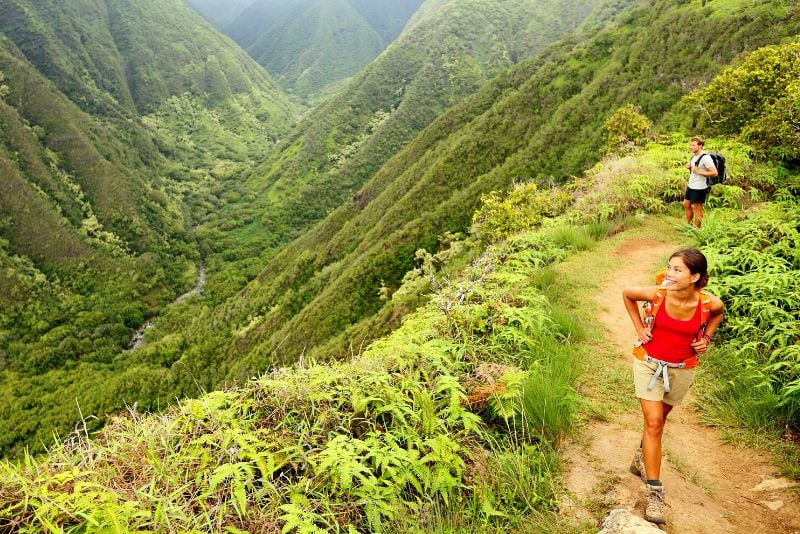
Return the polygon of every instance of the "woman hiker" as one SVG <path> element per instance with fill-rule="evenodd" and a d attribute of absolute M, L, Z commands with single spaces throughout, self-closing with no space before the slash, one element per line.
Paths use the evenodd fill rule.
<path fill-rule="evenodd" d="M 690 248 L 676 252 L 670 257 L 665 276 L 660 285 L 645 287 L 629 287 L 623 290 L 623 300 L 638 335 L 634 353 L 633 369 L 635 390 L 640 402 L 644 420 L 644 428 L 640 450 L 636 453 L 630 470 L 641 477 L 645 483 L 645 519 L 655 523 L 665 524 L 664 491 L 660 478 L 662 447 L 661 442 L 666 419 L 673 407 L 680 404 L 694 379 L 699 354 L 706 352 L 712 336 L 723 318 L 723 302 L 701 289 L 708 283 L 707 260 L 698 249 Z M 645 302 L 645 320 L 641 317 L 637 302 Z"/>

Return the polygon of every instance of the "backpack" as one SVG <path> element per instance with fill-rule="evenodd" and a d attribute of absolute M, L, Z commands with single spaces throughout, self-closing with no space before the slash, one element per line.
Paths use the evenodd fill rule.
<path fill-rule="evenodd" d="M 707 177 L 706 178 L 709 189 L 714 185 L 721 184 L 725 184 L 727 179 L 726 168 L 726 162 L 725 158 L 722 154 L 713 152 L 705 152 L 700 155 L 696 161 L 698 165 L 705 154 L 710 157 L 717 171 L 717 176 Z"/>

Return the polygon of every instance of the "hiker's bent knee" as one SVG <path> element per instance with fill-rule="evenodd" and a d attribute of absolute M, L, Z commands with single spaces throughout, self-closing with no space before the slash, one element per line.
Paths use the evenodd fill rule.
<path fill-rule="evenodd" d="M 659 418 L 646 418 L 644 426 L 645 433 L 651 436 L 659 436 L 663 433 L 664 425 L 664 421 L 663 416 Z"/>

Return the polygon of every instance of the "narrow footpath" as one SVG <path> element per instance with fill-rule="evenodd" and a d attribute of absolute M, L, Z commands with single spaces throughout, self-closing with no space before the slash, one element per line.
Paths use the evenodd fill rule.
<path fill-rule="evenodd" d="M 800 489 L 797 482 L 783 478 L 764 452 L 736 447 L 721 440 L 719 431 L 701 424 L 691 397 L 671 413 L 665 429 L 662 479 L 665 483 L 668 522 L 660 530 L 673 533 L 800 533 Z M 562 517 L 584 524 L 598 524 L 610 510 L 629 508 L 635 516 L 643 517 L 644 501 L 641 480 L 629 472 L 629 465 L 641 435 L 641 417 L 637 404 L 632 403 L 624 409 L 612 409 L 609 416 L 589 416 L 576 442 L 568 447 L 568 466 L 564 482 L 567 494 L 562 501 Z M 612 275 L 595 282 L 596 328 L 603 332 L 607 346 L 598 357 L 598 364 L 611 367 L 611 371 L 594 373 L 581 384 L 581 393 L 596 406 L 620 405 L 620 398 L 634 397 L 632 382 L 627 378 L 634 332 L 622 302 L 621 291 L 626 285 L 648 285 L 657 267 L 680 246 L 638 236 L 627 236 L 623 233 L 613 237 L 611 247 Z M 645 524 L 625 532 L 656 532 L 655 525 Z"/>

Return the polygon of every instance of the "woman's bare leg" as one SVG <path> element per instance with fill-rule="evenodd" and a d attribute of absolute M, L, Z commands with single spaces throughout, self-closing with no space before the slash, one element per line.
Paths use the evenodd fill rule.
<path fill-rule="evenodd" d="M 662 449 L 661 442 L 665 422 L 668 414 L 671 410 L 672 406 L 661 401 L 651 401 L 639 398 L 644 420 L 644 430 L 642 438 L 642 451 L 647 480 L 660 480 L 660 469 Z"/>

